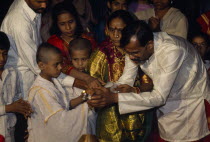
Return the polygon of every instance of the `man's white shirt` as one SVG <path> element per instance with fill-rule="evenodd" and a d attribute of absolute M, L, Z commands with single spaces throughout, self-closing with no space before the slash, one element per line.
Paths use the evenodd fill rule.
<path fill-rule="evenodd" d="M 209 134 L 206 116 L 205 112 L 204 99 L 210 100 L 210 89 L 209 82 L 204 64 L 194 48 L 185 40 L 181 38 L 169 35 L 165 33 L 156 33 L 154 36 L 154 53 L 147 62 L 140 66 L 143 71 L 153 80 L 154 88 L 151 92 L 143 92 L 139 94 L 133 93 L 119 93 L 119 110 L 121 114 L 129 113 L 137 111 L 146 110 L 151 108 L 158 107 L 158 123 L 160 135 L 164 140 L 171 141 L 194 141 L 204 137 Z M 118 82 L 122 84 L 127 84 L 132 85 L 137 72 L 138 66 L 131 61 L 127 55 L 126 58 L 126 62 L 124 72 Z"/>

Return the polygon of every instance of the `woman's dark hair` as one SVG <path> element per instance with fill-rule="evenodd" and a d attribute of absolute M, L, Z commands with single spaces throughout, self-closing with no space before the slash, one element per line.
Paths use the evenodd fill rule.
<path fill-rule="evenodd" d="M 140 46 L 146 46 L 146 44 L 150 41 L 154 39 L 152 30 L 150 28 L 144 21 L 139 20 L 137 21 L 136 21 L 129 25 L 124 28 L 122 32 L 122 37 L 120 43 L 121 43 L 121 47 L 123 47 L 123 48 L 129 43 L 131 38 L 134 36 L 136 36 L 139 42 Z"/>
<path fill-rule="evenodd" d="M 10 42 L 6 34 L 5 33 L 0 31 L 0 49 L 3 50 L 9 50 L 10 46 Z"/>
<path fill-rule="evenodd" d="M 118 18 L 122 19 L 122 20 L 126 25 L 126 26 L 132 23 L 136 20 L 137 20 L 137 18 L 129 12 L 124 10 L 118 10 L 114 12 L 108 17 L 107 24 L 108 28 L 110 24 L 113 19 Z"/>
<path fill-rule="evenodd" d="M 76 26 L 75 35 L 77 37 L 81 35 L 84 31 L 83 32 L 83 28 L 80 22 L 78 14 L 75 8 L 71 3 L 62 2 L 57 4 L 56 4 L 53 9 L 52 14 L 52 18 L 53 22 L 52 26 L 50 30 L 50 34 L 53 35 L 53 34 L 60 35 L 61 35 L 61 31 L 59 29 L 57 25 L 57 20 L 59 19 L 57 19 L 60 14 L 66 13 L 70 13 L 74 18 L 76 22 Z"/>

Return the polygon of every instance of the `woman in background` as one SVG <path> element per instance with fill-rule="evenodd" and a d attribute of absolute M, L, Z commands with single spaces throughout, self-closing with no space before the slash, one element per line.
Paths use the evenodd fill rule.
<path fill-rule="evenodd" d="M 49 43 L 59 48 L 62 52 L 63 58 L 64 58 L 64 62 L 62 72 L 66 73 L 64 74 L 69 74 L 72 68 L 72 65 L 70 59 L 69 51 L 68 49 L 70 41 L 71 41 L 75 38 L 80 37 L 88 39 L 91 42 L 93 51 L 96 49 L 97 45 L 97 44 L 93 37 L 87 33 L 85 33 L 82 27 L 77 13 L 73 5 L 66 5 L 64 1 L 63 3 L 56 4 L 55 7 L 53 9 L 53 15 L 52 13 L 53 21 L 53 25 L 51 29 L 51 32 L 52 36 L 48 39 L 48 43 Z"/>

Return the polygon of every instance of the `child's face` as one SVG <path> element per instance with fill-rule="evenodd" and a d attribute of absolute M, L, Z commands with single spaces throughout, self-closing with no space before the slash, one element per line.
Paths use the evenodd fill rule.
<path fill-rule="evenodd" d="M 58 15 L 57 19 L 57 23 L 58 27 L 61 32 L 63 36 L 67 36 L 70 37 L 74 36 L 76 28 L 76 22 L 75 18 L 71 14 L 67 12 L 68 13 L 63 13 L 59 15 Z"/>
<path fill-rule="evenodd" d="M 5 65 L 7 60 L 8 50 L 1 50 L 0 48 L 0 69 L 2 70 L 4 68 L 4 64 Z"/>
<path fill-rule="evenodd" d="M 110 3 L 109 1 L 107 4 L 108 8 L 112 11 L 110 12 L 114 12 L 118 10 L 127 10 L 127 4 L 126 0 L 114 0 Z"/>
<path fill-rule="evenodd" d="M 116 19 L 111 20 L 109 24 L 108 31 L 107 33 L 111 40 L 114 45 L 115 46 L 119 47 L 120 45 L 120 40 L 122 36 L 121 32 L 123 32 L 121 31 L 125 28 L 126 24 L 121 20 L 123 19 L 118 18 L 114 18 Z"/>
<path fill-rule="evenodd" d="M 202 58 L 204 57 L 207 51 L 207 49 L 208 47 L 206 42 L 205 39 L 204 39 L 201 37 L 194 37 L 192 41 L 192 43 L 194 46 L 198 51 Z"/>
<path fill-rule="evenodd" d="M 45 79 L 51 80 L 52 78 L 56 78 L 60 75 L 62 67 L 63 58 L 61 54 L 50 53 L 48 53 L 52 55 L 49 55 L 49 59 L 47 63 L 40 62 L 42 63 L 41 68 L 39 64 L 39 66 L 41 70 L 41 74 L 43 75 Z"/>
<path fill-rule="evenodd" d="M 72 63 L 74 67 L 78 70 L 84 72 L 87 67 L 88 62 L 89 58 L 89 54 L 87 50 L 73 50 L 71 54 Z"/>

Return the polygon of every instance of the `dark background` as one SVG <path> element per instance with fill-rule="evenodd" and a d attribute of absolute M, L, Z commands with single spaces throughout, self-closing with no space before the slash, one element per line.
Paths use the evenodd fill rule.
<path fill-rule="evenodd" d="M 191 33 L 198 29 L 197 25 L 195 21 L 196 18 L 201 14 L 205 12 L 210 10 L 210 0 L 174 0 L 173 2 L 173 6 L 179 9 L 185 14 L 188 19 L 189 23 L 189 33 Z M 1 0 L 0 5 L 0 26 L 1 24 L 3 19 L 6 14 L 9 7 L 14 0 Z M 104 8 L 99 5 L 103 5 L 106 4 L 106 0 L 90 0 L 91 3 L 97 5 L 97 7 L 93 6 L 94 11 L 98 11 L 96 10 L 98 9 L 102 10 L 98 7 Z M 98 18 L 100 17 L 95 16 Z"/>

